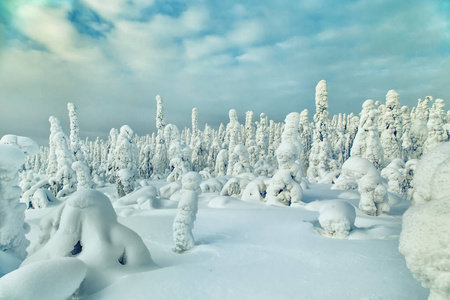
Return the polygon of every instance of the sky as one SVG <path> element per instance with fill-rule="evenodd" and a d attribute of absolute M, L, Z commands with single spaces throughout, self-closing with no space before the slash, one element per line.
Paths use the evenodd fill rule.
<path fill-rule="evenodd" d="M 107 137 L 109 130 L 127 124 L 139 135 L 155 132 L 156 94 L 164 99 L 166 123 L 176 124 L 180 129 L 191 126 L 191 109 L 198 108 L 200 128 L 206 123 L 216 128 L 221 122 L 227 123 L 229 109 L 237 109 L 240 123 L 244 123 L 246 111 L 253 110 L 256 121 L 262 112 L 277 122 L 283 121 L 287 113 L 309 109 L 311 121 L 315 110 L 314 96 L 316 84 L 323 79 L 327 81 L 330 114 L 359 112 L 365 99 L 385 101 L 385 94 L 392 88 L 399 92 L 401 105 L 415 106 L 418 99 L 430 95 L 435 98 L 450 99 L 450 0 L 313 0 L 182 1 L 173 0 L 0 0 L 0 135 L 13 134 L 31 137 L 42 145 L 48 144 L 49 126 L 48 117 L 53 115 L 59 118 L 65 131 L 69 133 L 67 102 L 77 105 L 81 138 Z"/>

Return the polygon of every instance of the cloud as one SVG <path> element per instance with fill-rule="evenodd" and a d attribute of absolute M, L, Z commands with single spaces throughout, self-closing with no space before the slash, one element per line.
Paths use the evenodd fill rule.
<path fill-rule="evenodd" d="M 418 97 L 429 95 L 449 99 L 450 88 L 446 82 L 450 74 L 449 21 L 438 1 L 395 1 L 385 0 L 363 1 L 286 1 L 282 4 L 272 1 L 194 1 L 96 0 L 73 1 L 24 1 L 9 10 L 11 19 L 4 28 L 5 41 L 0 50 L 0 102 L 4 108 L 0 112 L 0 134 L 13 133 L 24 135 L 33 126 L 33 134 L 45 141 L 48 134 L 48 116 L 54 114 L 66 125 L 66 103 L 71 101 L 77 104 L 81 123 L 81 133 L 89 136 L 103 132 L 105 137 L 111 127 L 119 127 L 127 122 L 139 135 L 154 131 L 155 95 L 161 94 L 165 102 L 167 123 L 174 123 L 181 127 L 190 126 L 191 108 L 198 107 L 200 121 L 215 126 L 227 121 L 228 109 L 237 108 L 242 123 L 246 110 L 252 110 L 257 114 L 264 112 L 277 121 L 282 121 L 288 112 L 309 109 L 311 117 L 314 112 L 314 87 L 320 79 L 327 79 L 331 113 L 350 112 L 359 113 L 362 102 L 368 98 L 382 101 L 389 88 L 400 92 L 402 104 L 415 105 Z"/>

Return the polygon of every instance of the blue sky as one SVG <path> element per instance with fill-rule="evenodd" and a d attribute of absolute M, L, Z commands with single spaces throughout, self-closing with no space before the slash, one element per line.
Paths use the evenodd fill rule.
<path fill-rule="evenodd" d="M 8 0 L 0 2 L 0 135 L 9 133 L 29 136 L 43 144 L 49 135 L 48 117 L 55 114 L 68 132 L 66 103 L 73 102 L 78 108 L 82 137 L 105 137 L 111 128 L 127 124 L 141 135 L 155 131 L 155 96 L 161 94 L 165 103 L 166 123 L 173 123 L 180 127 L 190 126 L 191 108 L 198 107 L 200 125 L 207 123 L 215 127 L 227 120 L 229 109 L 237 109 L 240 121 L 244 123 L 245 112 L 252 109 L 257 117 L 262 111 L 277 122 L 293 111 L 310 110 L 310 120 L 314 112 L 314 86 L 323 78 L 328 84 L 330 113 L 359 113 L 364 99 L 384 100 L 387 90 L 394 89 L 400 93 L 401 104 L 411 107 L 417 103 L 417 99 L 430 95 L 448 100 L 450 93 L 449 76 L 450 70 L 450 1 L 405 0 L 299 1 L 246 1 L 78 0 Z"/>

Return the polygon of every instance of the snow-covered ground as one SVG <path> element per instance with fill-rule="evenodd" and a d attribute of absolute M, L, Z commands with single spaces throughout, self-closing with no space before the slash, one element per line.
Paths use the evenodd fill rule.
<path fill-rule="evenodd" d="M 236 198 L 219 196 L 219 193 L 204 193 L 199 196 L 199 208 L 193 232 L 196 242 L 194 248 L 182 254 L 173 253 L 172 225 L 177 211 L 175 201 L 167 200 L 161 202 L 158 209 L 119 210 L 119 222 L 137 232 L 148 248 L 158 268 L 124 276 L 103 289 L 91 295 L 79 295 L 80 299 L 297 299 L 394 299 L 399 300 L 426 299 L 429 292 L 414 279 L 406 266 L 404 257 L 398 251 L 399 236 L 401 229 L 401 216 L 408 206 L 406 202 L 392 208 L 389 213 L 376 217 L 365 215 L 358 210 L 359 193 L 355 191 L 330 190 L 331 185 L 311 184 L 309 189 L 304 190 L 303 200 L 307 205 L 296 207 L 283 207 L 246 203 Z M 355 206 L 357 215 L 354 228 L 347 239 L 339 239 L 326 236 L 318 221 L 319 211 L 324 205 L 336 200 L 345 201 Z M 29 253 L 38 240 L 39 220 L 53 208 L 26 211 L 26 220 L 32 228 L 27 237 L 30 241 Z M 117 193 L 114 184 L 98 189 L 106 194 L 115 202 Z M 161 187 L 164 182 L 160 181 L 154 184 Z"/>

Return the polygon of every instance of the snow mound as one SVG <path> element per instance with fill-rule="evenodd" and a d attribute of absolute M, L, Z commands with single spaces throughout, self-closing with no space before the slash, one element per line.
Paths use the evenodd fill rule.
<path fill-rule="evenodd" d="M 322 227 L 325 231 L 326 235 L 333 237 L 340 238 L 344 238 L 348 237 L 349 233 L 354 226 L 356 215 L 355 208 L 350 204 L 346 202 L 342 201 L 333 201 L 324 206 L 320 209 L 319 222 Z"/>
<path fill-rule="evenodd" d="M 80 292 L 87 294 L 97 291 L 115 280 L 115 278 L 146 269 L 153 264 L 149 251 L 138 234 L 117 221 L 117 216 L 108 197 L 102 193 L 91 189 L 82 189 L 73 194 L 61 205 L 57 207 L 46 217 L 41 220 L 41 231 L 39 235 L 39 241 L 36 247 L 37 251 L 25 259 L 21 266 L 28 265 L 39 261 L 64 257 L 75 257 L 83 261 L 89 268 L 89 272 L 81 287 Z"/>
<path fill-rule="evenodd" d="M 247 203 L 240 200 L 234 197 L 226 196 L 219 196 L 210 200 L 208 204 L 208 207 L 213 208 L 240 208 L 252 206 Z"/>
<path fill-rule="evenodd" d="M 22 267 L 0 278 L 0 299 L 16 300 L 33 300 L 37 299 L 56 300 L 67 299 L 73 295 L 76 291 L 85 277 L 87 272 L 87 266 L 81 260 L 74 258 L 69 258 L 65 257 L 56 259 L 41 261 Z"/>

